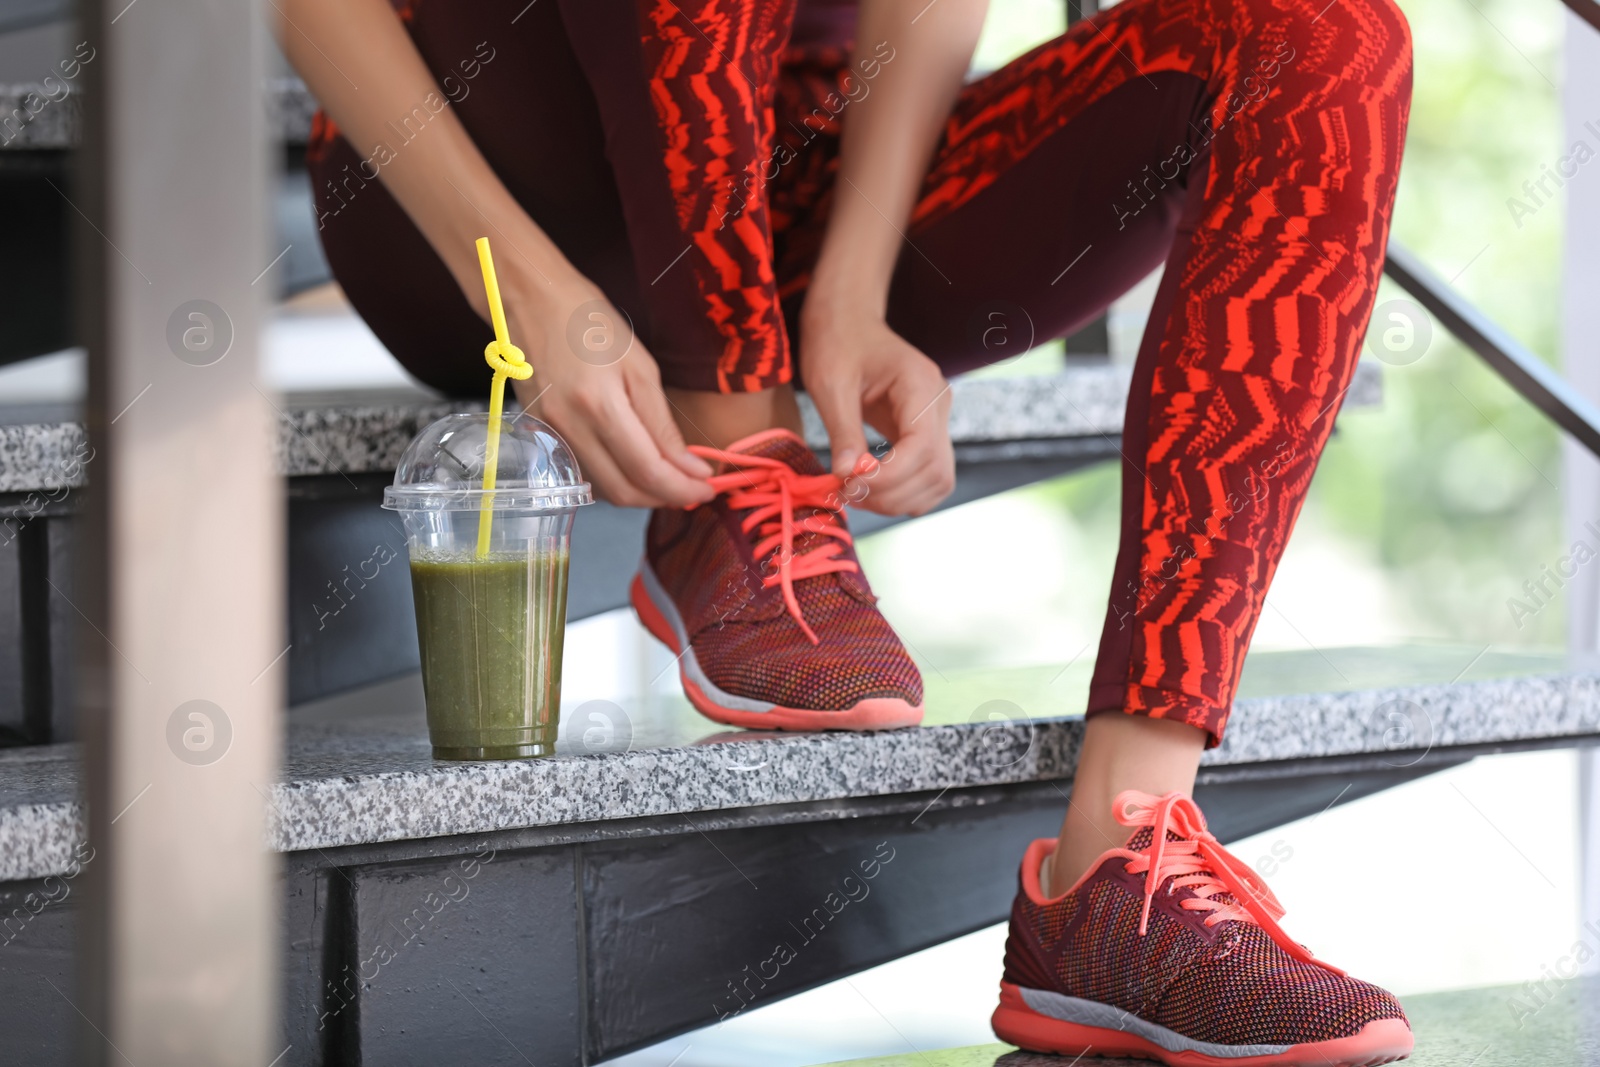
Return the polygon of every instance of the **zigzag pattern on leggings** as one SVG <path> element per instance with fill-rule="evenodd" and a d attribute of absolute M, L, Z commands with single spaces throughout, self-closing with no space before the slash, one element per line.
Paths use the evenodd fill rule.
<path fill-rule="evenodd" d="M 1120 560 L 1089 706 L 1182 719 L 1220 739 L 1253 629 L 1355 365 L 1381 270 L 1409 108 L 1411 64 L 1408 30 L 1398 9 L 1384 0 L 1325 4 L 1325 0 L 1198 4 L 1145 0 L 1143 13 L 1115 8 L 1094 27 L 1103 51 L 1148 71 L 1199 62 L 1212 89 L 1207 122 L 1191 122 L 1192 150 L 1211 153 L 1202 208 L 1182 264 L 1176 302 L 1160 329 L 1139 463 L 1143 486 L 1137 569 Z M 1036 60 L 1078 66 L 1070 56 L 1046 49 Z M 1144 202 L 1137 187 L 1116 211 L 1137 211 Z M 1127 647 L 1126 658 L 1103 653 Z"/>
<path fill-rule="evenodd" d="M 649 90 L 663 137 L 663 163 L 682 229 L 702 262 L 693 264 L 707 316 L 725 340 L 717 365 L 719 388 L 725 392 L 758 390 L 791 378 L 788 344 L 775 292 L 770 231 L 760 172 L 770 154 L 774 119 L 772 107 L 779 57 L 788 38 L 795 0 L 641 0 L 645 7 L 643 48 L 649 69 Z"/>
<path fill-rule="evenodd" d="M 1143 495 L 1137 530 L 1126 529 L 1089 707 L 1180 719 L 1220 740 L 1255 623 L 1356 361 L 1381 268 L 1409 110 L 1411 55 L 1405 19 L 1390 0 L 1128 0 L 965 88 L 943 133 L 910 223 L 911 238 L 967 204 L 1079 114 L 1121 85 L 1167 71 L 1203 78 L 1208 90 L 1182 141 L 1129 180 L 1120 203 L 1082 205 L 1082 211 L 1113 211 L 1119 223 L 1143 211 L 1170 182 L 1184 183 L 1195 160 L 1209 159 L 1202 209 L 1184 260 L 1176 304 L 1163 322 L 1152 322 L 1140 360 L 1154 362 L 1150 394 L 1131 401 L 1129 438 L 1146 442 L 1129 487 Z M 780 76 L 778 137 L 806 151 L 798 165 L 780 170 L 772 190 L 783 292 L 802 290 L 823 233 L 837 161 L 837 133 L 783 122 L 785 113 L 810 116 L 843 72 L 818 72 L 816 54 L 794 57 Z"/>

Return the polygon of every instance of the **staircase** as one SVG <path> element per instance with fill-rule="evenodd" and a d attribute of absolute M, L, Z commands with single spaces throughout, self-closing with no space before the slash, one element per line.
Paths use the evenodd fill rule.
<path fill-rule="evenodd" d="M 474 1063 L 521 1062 L 514 1048 L 544 1064 L 594 1063 L 1002 920 L 1014 891 L 1015 861 L 1027 841 L 1058 829 L 1083 724 L 1052 701 L 1042 671 L 930 680 L 928 726 L 882 734 L 762 735 L 717 729 L 681 703 L 571 710 L 557 758 L 489 764 L 443 764 L 430 759 L 415 675 L 291 710 L 285 775 L 269 789 L 272 847 L 283 855 L 282 1063 L 434 1064 L 467 1054 Z M 1353 688 L 1343 692 L 1249 696 L 1239 701 L 1224 745 L 1206 754 L 1197 795 L 1224 841 L 1259 832 L 1487 753 L 1600 742 L 1600 676 L 1534 672 L 1547 664 L 1390 650 L 1340 658 Z M 0 915 L 12 916 L 0 962 L 0 1027 L 37 1064 L 66 1063 L 71 1008 L 38 981 L 70 982 L 76 875 L 96 858 L 84 839 L 76 745 L 46 744 L 0 751 Z M 1272 690 L 1283 675 L 1304 672 L 1303 658 L 1251 657 L 1245 691 Z M 971 685 L 1009 707 L 1011 712 L 974 714 Z M 781 968 L 770 964 L 777 942 L 796 948 Z M 1475 680 L 1451 680 L 1467 665 Z"/>
<path fill-rule="evenodd" d="M 408 585 L 386 570 L 330 611 L 350 564 L 397 535 L 375 503 L 403 443 L 444 408 L 424 396 L 291 397 L 280 412 L 278 461 L 288 496 L 289 740 L 281 780 L 261 784 L 272 814 L 269 844 L 281 857 L 281 1064 L 595 1063 L 1002 920 L 1024 842 L 1055 831 L 1069 790 L 1083 723 L 1053 687 L 1058 670 L 957 675 L 930 683 L 928 725 L 891 734 L 766 736 L 717 730 L 680 703 L 572 708 L 557 758 L 496 764 L 437 764 L 426 749 Z M 72 529 L 92 462 L 71 407 L 0 411 L 0 663 L 0 1026 L 6 1058 L 40 1066 L 70 1061 L 75 1008 L 50 988 L 72 989 L 83 872 L 100 859 L 84 833 L 83 770 L 72 714 Z M 1600 677 L 1544 661 L 1472 656 L 1473 650 L 1374 650 L 1342 685 L 1299 686 L 1316 666 L 1288 656 L 1253 656 L 1225 744 L 1205 756 L 1198 794 L 1222 840 L 1235 840 L 1490 753 L 1600 744 Z M 957 382 L 953 420 L 960 475 L 955 505 L 1114 457 L 1128 375 L 1116 366 L 1088 364 L 1051 378 Z M 32 265 L 1 283 L 35 309 L 26 329 L 0 336 L 0 363 L 70 346 L 64 207 L 47 186 L 65 178 L 78 120 L 68 106 L 0 149 L 0 184 L 41 213 L 0 235 L 0 263 Z M 1509 1031 L 1503 990 L 1412 998 L 1424 1064 L 1596 1063 L 1595 985 L 1569 982 L 1532 1028 Z M 1388 274 L 1573 439 L 1600 453 L 1600 412 L 1401 248 L 1391 247 Z M 642 516 L 598 505 L 580 517 L 573 563 L 572 618 L 618 607 L 639 548 Z M 271 95 L 288 171 L 278 214 L 287 292 L 324 281 L 298 159 L 308 102 L 297 83 L 282 82 Z M 903 1062 L 943 1066 L 1058 1062 L 988 1047 L 918 1055 Z M 1382 400 L 1377 369 L 1363 365 L 1344 408 Z M 799 950 L 772 975 L 773 944 L 788 938 Z M 26 17 L 61 17 L 55 0 L 28 0 Z M 1568 0 L 1570 8 L 1600 27 L 1600 4 Z M 884 524 L 864 514 L 852 521 L 865 534 Z M 138 794 L 120 798 L 118 818 L 136 809 Z"/>

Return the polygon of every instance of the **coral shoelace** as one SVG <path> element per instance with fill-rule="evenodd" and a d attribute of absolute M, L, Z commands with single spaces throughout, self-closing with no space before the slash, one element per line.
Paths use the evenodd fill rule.
<path fill-rule="evenodd" d="M 711 476 L 708 483 L 720 494 L 726 494 L 730 508 L 749 511 L 740 528 L 747 534 L 756 531 L 760 538 L 752 550 L 756 560 L 776 560 L 776 572 L 764 575 L 763 587 L 780 586 L 789 613 L 814 646 L 821 641 L 805 620 L 792 587 L 795 581 L 830 573 L 860 571 L 857 562 L 837 557 L 853 539 L 837 520 L 842 482 L 835 474 L 803 475 L 780 460 L 700 446 L 690 446 L 691 453 L 723 465 L 725 472 Z M 795 534 L 806 531 L 832 539 L 818 547 L 796 557 L 794 549 Z M 819 512 L 796 521 L 795 510 L 805 508 Z"/>
<path fill-rule="evenodd" d="M 1285 910 L 1271 891 L 1247 865 L 1227 851 L 1206 828 L 1205 818 L 1193 800 L 1176 792 L 1159 797 L 1130 789 L 1119 794 L 1114 801 L 1116 817 L 1123 825 L 1151 827 L 1153 837 L 1146 851 L 1125 864 L 1128 873 L 1146 873 L 1139 933 L 1146 933 L 1153 899 L 1160 886 L 1172 877 L 1172 888 L 1189 887 L 1195 895 L 1180 902 L 1183 909 L 1210 912 L 1203 923 L 1209 927 L 1229 919 L 1259 924 L 1290 956 L 1343 975 L 1342 971 L 1316 958 L 1281 929 L 1277 922 Z M 1221 892 L 1231 895 L 1233 902 L 1211 899 Z M 1169 830 L 1181 840 L 1168 840 Z"/>

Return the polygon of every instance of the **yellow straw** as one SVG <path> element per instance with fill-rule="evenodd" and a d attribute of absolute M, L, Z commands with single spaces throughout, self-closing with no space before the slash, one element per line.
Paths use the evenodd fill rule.
<path fill-rule="evenodd" d="M 495 487 L 502 419 L 503 398 L 506 377 L 525 381 L 533 373 L 522 351 L 510 342 L 488 238 L 479 238 L 476 243 L 496 339 L 485 347 L 485 358 L 494 373 L 491 387 L 483 483 L 484 494 L 481 504 L 477 549 L 477 559 L 487 558 L 489 549 L 492 514 L 492 491 Z"/>

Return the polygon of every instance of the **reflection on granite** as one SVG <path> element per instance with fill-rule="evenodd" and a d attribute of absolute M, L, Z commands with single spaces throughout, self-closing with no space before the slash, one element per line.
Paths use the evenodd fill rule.
<path fill-rule="evenodd" d="M 1412 1067 L 1600 1067 L 1600 977 L 1548 981 L 1537 988 L 1512 986 L 1414 995 L 1401 998 L 1415 1032 L 1416 1049 L 1405 1062 Z M 1132 1061 L 1122 1058 L 1052 1056 L 1017 1050 L 1005 1044 L 993 1044 L 833 1063 L 826 1067 L 1067 1067 L 1126 1067 Z M 1591 935 L 1588 942 L 1592 951 L 1600 951 L 1600 935 Z"/>
<path fill-rule="evenodd" d="M 1058 375 L 1005 378 L 965 378 L 952 382 L 951 435 L 956 444 L 1069 440 L 1120 433 L 1129 382 L 1129 369 L 1110 365 L 1074 367 Z M 440 401 L 428 398 L 359 392 L 316 397 L 289 397 L 277 402 L 279 430 L 276 451 L 278 470 L 288 476 L 352 474 L 391 471 L 406 445 L 421 428 L 450 411 L 482 410 L 482 401 Z M 83 446 L 83 430 L 76 421 L 22 422 L 8 419 L 0 406 L 0 492 L 83 485 L 84 472 L 67 469 L 72 456 Z M 1375 365 L 1361 364 L 1344 406 L 1374 402 L 1381 393 L 1381 378 Z M 826 448 L 827 436 L 809 398 L 801 397 L 807 440 L 816 448 Z"/>

